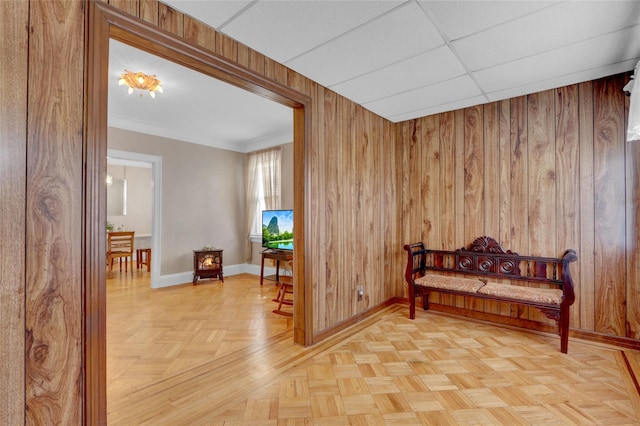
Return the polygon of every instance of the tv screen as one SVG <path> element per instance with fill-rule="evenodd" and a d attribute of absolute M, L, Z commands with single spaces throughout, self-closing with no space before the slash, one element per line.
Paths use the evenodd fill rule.
<path fill-rule="evenodd" d="M 293 210 L 262 210 L 262 246 L 269 249 L 280 250 L 293 250 Z"/>

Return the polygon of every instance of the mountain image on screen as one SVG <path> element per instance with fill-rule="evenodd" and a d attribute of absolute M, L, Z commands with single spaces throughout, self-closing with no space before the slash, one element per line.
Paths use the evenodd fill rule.
<path fill-rule="evenodd" d="M 272 250 L 293 250 L 293 210 L 262 210 L 262 246 Z"/>
<path fill-rule="evenodd" d="M 273 216 L 270 221 L 267 227 L 267 231 L 272 235 L 276 235 L 280 234 L 279 228 L 278 225 L 278 218 L 275 216 Z"/>

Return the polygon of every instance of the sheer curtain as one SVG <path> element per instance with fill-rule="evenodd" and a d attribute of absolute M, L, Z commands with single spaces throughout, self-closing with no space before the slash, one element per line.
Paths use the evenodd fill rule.
<path fill-rule="evenodd" d="M 252 254 L 251 235 L 258 232 L 259 226 L 255 226 L 257 221 L 260 226 L 260 212 L 264 209 L 279 209 L 281 205 L 281 147 L 276 147 L 254 152 L 249 154 L 247 168 L 246 209 L 247 213 L 246 224 L 247 233 L 246 237 L 247 241 L 245 252 L 245 256 L 247 260 L 251 260 Z"/>

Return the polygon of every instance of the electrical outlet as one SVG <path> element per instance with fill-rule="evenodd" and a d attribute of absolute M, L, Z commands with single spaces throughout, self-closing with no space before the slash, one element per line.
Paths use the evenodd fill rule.
<path fill-rule="evenodd" d="M 358 286 L 357 289 L 357 301 L 362 301 L 364 293 L 364 291 L 363 286 Z"/>

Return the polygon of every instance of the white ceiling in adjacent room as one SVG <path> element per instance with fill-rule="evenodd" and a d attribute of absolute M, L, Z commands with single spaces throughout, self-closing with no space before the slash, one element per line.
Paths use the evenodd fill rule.
<path fill-rule="evenodd" d="M 350 99 L 375 113 L 395 122 L 526 94 L 594 79 L 633 69 L 640 57 L 640 1 L 400 1 L 394 0 L 372 1 L 274 1 L 164 0 L 167 4 L 214 27 L 219 31 Z M 169 97 L 171 80 L 175 78 L 180 90 L 194 91 L 184 99 L 200 102 L 199 108 L 180 104 L 179 109 L 194 108 L 186 124 L 192 126 L 197 119 L 212 121 L 212 104 L 226 98 L 212 94 L 201 99 L 192 93 L 201 89 L 190 88 L 191 78 L 185 79 L 180 73 L 163 76 L 157 71 L 158 77 L 166 82 L 166 92 L 158 97 Z M 220 136 L 204 136 L 227 141 L 241 140 L 248 128 L 226 129 L 221 125 Z M 278 131 L 265 128 L 264 134 Z M 275 109 L 284 107 L 270 103 Z M 215 114 L 224 114 L 227 107 Z M 130 69 L 135 65 L 121 64 Z"/>

